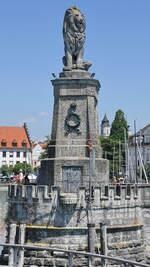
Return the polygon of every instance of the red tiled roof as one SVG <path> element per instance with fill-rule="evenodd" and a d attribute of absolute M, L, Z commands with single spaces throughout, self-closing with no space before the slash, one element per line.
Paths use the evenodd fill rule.
<path fill-rule="evenodd" d="M 46 148 L 47 146 L 47 144 L 43 143 L 34 143 L 33 141 L 32 146 L 33 148 L 37 146 L 38 145 L 42 146 L 40 147 L 42 148 Z"/>
<path fill-rule="evenodd" d="M 16 148 L 22 149 L 20 148 L 26 148 L 30 149 L 31 147 L 26 131 L 24 127 L 5 126 L 0 126 L 0 148 L 15 148 L 12 144 L 14 141 L 15 140 L 17 144 Z M 3 141 L 4 139 L 6 143 L 6 146 L 2 146 L 1 142 Z M 23 147 L 22 143 L 25 141 L 27 144 L 27 146 L 25 147 Z"/>

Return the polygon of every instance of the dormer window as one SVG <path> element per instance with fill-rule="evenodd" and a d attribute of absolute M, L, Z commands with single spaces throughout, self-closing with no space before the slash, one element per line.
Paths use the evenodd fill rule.
<path fill-rule="evenodd" d="M 27 147 L 27 143 L 24 139 L 22 142 L 22 146 L 25 147 Z"/>
<path fill-rule="evenodd" d="M 14 139 L 12 142 L 12 146 L 15 147 L 17 147 L 17 141 Z"/>
<path fill-rule="evenodd" d="M 7 145 L 6 139 L 2 139 L 1 144 L 1 146 L 5 146 L 4 147 Z"/>

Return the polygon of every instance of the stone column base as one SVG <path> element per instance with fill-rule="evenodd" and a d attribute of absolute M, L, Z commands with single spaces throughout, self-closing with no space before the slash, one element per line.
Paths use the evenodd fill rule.
<path fill-rule="evenodd" d="M 89 158 L 57 158 L 53 159 L 48 159 L 42 160 L 41 165 L 39 184 L 46 185 L 55 185 L 60 187 L 62 191 L 67 192 L 77 192 L 77 191 L 80 186 L 85 186 L 87 189 L 89 185 L 89 172 L 90 174 L 89 165 Z M 96 158 L 95 161 L 95 176 L 91 177 L 91 185 L 94 186 L 98 186 L 104 184 L 108 184 L 109 182 L 109 161 L 105 159 L 100 158 Z"/>

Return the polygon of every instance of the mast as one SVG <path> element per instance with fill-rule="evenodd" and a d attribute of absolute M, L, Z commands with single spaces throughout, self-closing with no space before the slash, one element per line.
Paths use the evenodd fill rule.
<path fill-rule="evenodd" d="M 146 181 L 146 183 L 148 183 L 148 179 L 144 166 L 142 159 L 141 154 L 139 147 L 138 142 L 136 142 L 137 144 L 138 151 L 141 163 L 144 174 Z"/>
<path fill-rule="evenodd" d="M 114 143 L 113 152 L 113 179 L 115 175 L 115 145 Z"/>
<path fill-rule="evenodd" d="M 121 173 L 121 144 L 119 139 L 119 177 Z"/>
<path fill-rule="evenodd" d="M 142 180 L 142 161 L 140 159 L 140 180 Z M 142 144 L 141 135 L 141 129 L 140 132 L 140 144 L 139 149 L 141 155 L 141 142 Z"/>
<path fill-rule="evenodd" d="M 135 183 L 137 183 L 137 148 L 136 135 L 136 122 L 134 119 L 134 127 L 135 141 Z"/>
<path fill-rule="evenodd" d="M 125 177 L 127 178 L 129 175 L 129 165 L 128 162 L 129 164 L 128 155 L 128 150 L 127 143 L 126 134 L 126 130 L 124 127 L 124 140 L 125 154 Z"/>

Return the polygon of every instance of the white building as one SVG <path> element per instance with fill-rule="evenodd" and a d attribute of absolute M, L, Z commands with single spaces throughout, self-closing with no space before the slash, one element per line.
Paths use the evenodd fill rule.
<path fill-rule="evenodd" d="M 130 160 L 132 164 L 132 168 L 135 170 L 137 166 L 137 168 L 141 168 L 141 158 L 142 160 L 143 163 L 147 168 L 150 164 L 150 124 L 149 124 L 142 129 L 136 133 L 136 138 L 138 145 L 135 146 L 135 135 L 132 135 L 129 140 L 129 152 Z M 137 158 L 137 164 L 136 162 L 135 158 L 136 160 Z M 141 157 L 140 156 L 141 154 Z"/>
<path fill-rule="evenodd" d="M 0 126 L 0 168 L 4 165 L 13 166 L 17 163 L 21 163 L 26 162 L 31 165 L 31 144 L 29 135 L 28 130 L 26 124 L 23 124 L 25 125 L 21 127 L 11 126 Z"/>
<path fill-rule="evenodd" d="M 40 167 L 41 164 L 40 159 L 41 154 L 44 152 L 44 147 L 45 149 L 46 145 L 42 143 L 34 143 L 32 146 L 32 168 L 39 167 Z"/>
<path fill-rule="evenodd" d="M 110 126 L 108 118 L 107 119 L 106 113 L 102 121 L 101 126 L 101 136 L 106 137 L 108 137 L 110 134 Z"/>

